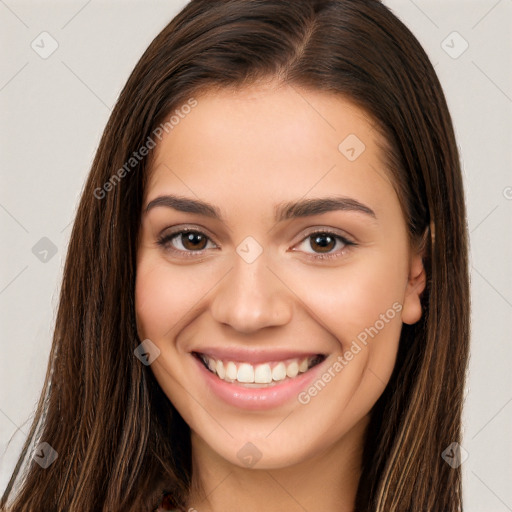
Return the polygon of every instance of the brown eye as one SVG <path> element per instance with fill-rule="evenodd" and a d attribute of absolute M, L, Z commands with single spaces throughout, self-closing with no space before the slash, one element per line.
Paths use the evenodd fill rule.
<path fill-rule="evenodd" d="M 196 252 L 198 253 L 206 249 L 215 248 L 216 246 L 207 235 L 199 231 L 193 230 L 182 230 L 162 236 L 157 241 L 158 245 L 162 246 L 166 251 L 170 251 L 177 255 L 184 255 L 182 256 L 192 255 Z"/>
<path fill-rule="evenodd" d="M 332 232 L 319 230 L 308 235 L 293 250 L 305 253 L 307 257 L 316 260 L 324 260 L 338 258 L 342 257 L 350 250 L 358 244 L 350 240 L 343 236 Z"/>
<path fill-rule="evenodd" d="M 181 234 L 181 241 L 184 248 L 188 250 L 203 250 L 206 246 L 208 239 L 204 234 L 197 232 L 187 232 Z"/>
<path fill-rule="evenodd" d="M 336 244 L 336 238 L 327 233 L 319 233 L 310 236 L 310 243 L 312 248 L 317 252 L 324 253 L 332 251 Z"/>

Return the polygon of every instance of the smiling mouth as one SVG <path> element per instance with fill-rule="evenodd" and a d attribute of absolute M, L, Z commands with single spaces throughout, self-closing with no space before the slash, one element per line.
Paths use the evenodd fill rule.
<path fill-rule="evenodd" d="M 218 360 L 208 355 L 196 352 L 191 354 L 201 361 L 207 370 L 225 382 L 238 384 L 247 387 L 269 387 L 297 377 L 326 360 L 326 355 L 322 354 L 317 354 L 312 356 L 288 359 L 283 361 L 253 364 L 245 362 L 241 362 Z"/>

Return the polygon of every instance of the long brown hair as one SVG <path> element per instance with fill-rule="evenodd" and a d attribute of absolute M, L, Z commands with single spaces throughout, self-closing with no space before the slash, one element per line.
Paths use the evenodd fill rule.
<path fill-rule="evenodd" d="M 450 443 L 460 441 L 461 413 L 469 342 L 469 289 L 466 216 L 459 158 L 451 119 L 440 83 L 428 58 L 418 41 L 390 10 L 377 0 L 193 0 L 168 24 L 147 49 L 127 81 L 105 129 L 80 202 L 69 245 L 53 341 L 45 383 L 29 435 L 1 503 L 3 511 L 91 511 L 152 510 L 162 490 L 170 491 L 176 506 L 183 506 L 191 483 L 190 431 L 146 367 L 133 354 L 140 342 L 135 325 L 134 291 L 137 241 L 144 188 L 150 160 L 146 157 L 125 165 L 169 116 L 201 91 L 215 87 L 242 87 L 259 79 L 278 78 L 283 83 L 342 95 L 366 111 L 387 140 L 386 160 L 407 220 L 410 240 L 424 240 L 427 284 L 422 296 L 423 317 L 415 325 L 403 325 L 398 356 L 391 380 L 373 409 L 366 442 L 356 507 L 358 511 L 454 512 L 462 510 L 461 471 L 444 462 L 441 453 Z M 30 457 L 37 442 L 48 442 L 59 455 L 45 470 Z"/>

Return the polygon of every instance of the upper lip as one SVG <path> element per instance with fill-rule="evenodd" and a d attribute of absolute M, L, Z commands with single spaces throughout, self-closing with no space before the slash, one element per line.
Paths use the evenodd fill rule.
<path fill-rule="evenodd" d="M 251 350 L 246 348 L 222 348 L 206 347 L 199 349 L 193 350 L 192 353 L 205 355 L 217 360 L 245 362 L 253 364 L 284 361 L 290 359 L 303 359 L 311 356 L 315 356 L 323 353 L 312 351 L 308 352 L 293 350 L 262 350 L 255 349 Z"/>

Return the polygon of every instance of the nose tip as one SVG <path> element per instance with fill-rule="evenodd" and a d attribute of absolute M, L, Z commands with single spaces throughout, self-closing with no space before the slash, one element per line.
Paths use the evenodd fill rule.
<path fill-rule="evenodd" d="M 243 333 L 249 333 L 267 327 L 284 325 L 291 320 L 293 308 L 292 299 L 283 285 L 270 270 L 262 258 L 250 264 L 239 259 L 219 286 L 211 305 L 211 312 L 214 319 L 218 322 L 230 326 L 237 331 Z"/>

